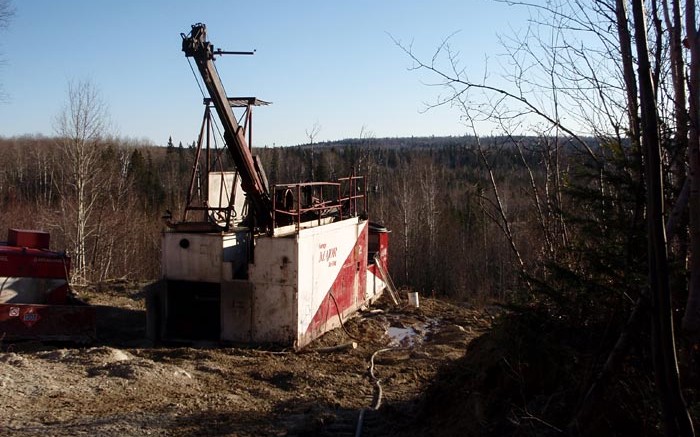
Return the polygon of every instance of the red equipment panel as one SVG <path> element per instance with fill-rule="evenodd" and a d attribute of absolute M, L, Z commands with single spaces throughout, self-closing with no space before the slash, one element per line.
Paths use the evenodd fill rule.
<path fill-rule="evenodd" d="M 8 232 L 8 245 L 10 246 L 23 247 L 49 250 L 50 236 L 48 232 L 33 230 L 9 229 Z"/>
<path fill-rule="evenodd" d="M 58 305 L 0 304 L 0 326 L 5 335 L 4 340 L 10 340 L 31 338 L 41 340 L 58 340 L 89 341 L 96 338 L 96 309 L 88 305 Z"/>
<path fill-rule="evenodd" d="M 66 254 L 35 249 L 5 246 L 0 246 L 0 277 L 24 277 L 47 278 L 67 278 L 67 274 L 70 270 L 70 259 Z"/>

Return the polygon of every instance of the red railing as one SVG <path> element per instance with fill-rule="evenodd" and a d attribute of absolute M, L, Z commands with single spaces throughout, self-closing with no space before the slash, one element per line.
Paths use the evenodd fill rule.
<path fill-rule="evenodd" d="M 294 224 L 298 232 L 302 222 L 310 222 L 317 219 L 319 225 L 324 217 L 336 217 L 340 220 L 351 217 L 357 216 L 367 211 L 366 182 L 364 176 L 351 176 L 343 178 L 339 178 L 337 182 L 314 182 L 274 185 L 272 190 L 273 208 L 272 215 L 273 229 L 282 226 Z M 327 195 L 330 199 L 326 200 Z"/>

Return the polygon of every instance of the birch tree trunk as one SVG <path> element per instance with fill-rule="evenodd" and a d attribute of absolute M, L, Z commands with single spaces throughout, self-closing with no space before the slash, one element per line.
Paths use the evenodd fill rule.
<path fill-rule="evenodd" d="M 87 242 L 92 233 L 91 219 L 100 195 L 99 179 L 101 171 L 99 165 L 101 150 L 100 144 L 106 130 L 107 111 L 97 89 L 90 81 L 68 83 L 68 102 L 56 121 L 56 132 L 59 137 L 61 154 L 64 161 L 62 169 L 63 177 L 58 188 L 61 194 L 61 213 L 64 217 L 63 229 L 72 245 L 73 271 L 73 280 L 79 283 L 84 282 L 88 277 Z"/>

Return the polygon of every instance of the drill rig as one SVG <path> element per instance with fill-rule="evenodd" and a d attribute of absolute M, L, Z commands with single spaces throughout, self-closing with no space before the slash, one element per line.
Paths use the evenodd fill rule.
<path fill-rule="evenodd" d="M 171 221 L 162 241 L 161 280 L 149 289 L 147 301 L 148 335 L 153 341 L 208 341 L 283 345 L 299 349 L 329 330 L 339 326 L 344 319 L 379 297 L 385 287 L 388 256 L 388 232 L 383 226 L 368 222 L 366 184 L 364 177 L 352 175 L 333 182 L 316 182 L 268 185 L 261 163 L 251 152 L 252 130 L 252 108 L 268 103 L 253 97 L 228 97 L 214 64 L 215 56 L 226 54 L 253 54 L 249 52 L 225 52 L 208 42 L 205 24 L 194 24 L 189 34 L 182 34 L 182 50 L 196 65 L 209 96 L 204 98 L 205 112 L 196 154 L 198 161 L 206 142 L 206 158 L 203 172 L 195 163 L 190 185 L 190 195 L 181 220 Z M 235 171 L 213 170 L 209 158 L 209 133 L 211 129 L 211 106 L 215 110 L 222 127 L 226 149 L 235 166 Z M 245 123 L 241 126 L 232 108 L 243 108 Z M 206 199 L 195 205 L 193 192 L 206 192 Z"/>

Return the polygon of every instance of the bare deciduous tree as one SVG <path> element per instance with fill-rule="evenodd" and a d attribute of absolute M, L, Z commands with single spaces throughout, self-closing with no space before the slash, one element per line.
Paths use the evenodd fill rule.
<path fill-rule="evenodd" d="M 93 213 L 96 211 L 101 192 L 101 177 L 100 158 L 102 151 L 102 142 L 107 130 L 108 115 L 107 108 L 96 86 L 90 81 L 69 82 L 66 106 L 56 119 L 55 126 L 63 161 L 62 172 L 57 188 L 61 196 L 61 209 L 58 214 L 62 217 L 61 225 L 71 244 L 74 268 L 74 280 L 80 283 L 88 278 L 87 242 L 96 229 L 92 224 Z"/>
<path fill-rule="evenodd" d="M 663 235 L 664 197 L 684 203 L 686 188 L 682 189 L 685 165 L 683 149 L 688 148 L 690 187 L 690 295 L 684 322 L 685 328 L 700 331 L 700 176 L 700 147 L 698 141 L 700 94 L 700 31 L 696 22 L 697 4 L 692 0 L 648 0 L 649 10 L 645 10 L 643 0 L 626 0 L 522 2 L 495 0 L 526 7 L 530 13 L 529 26 L 524 32 L 503 40 L 506 53 L 502 82 L 494 82 L 492 73 L 474 81 L 459 61 L 459 52 L 452 47 L 450 38 L 444 39 L 432 56 L 419 57 L 411 46 L 395 41 L 413 61 L 412 69 L 426 73 L 433 83 L 449 91 L 431 106 L 457 106 L 465 118 L 493 126 L 505 136 L 529 135 L 549 129 L 555 140 L 564 135 L 597 165 L 600 173 L 597 183 L 601 201 L 599 214 L 604 216 L 620 199 L 611 195 L 617 189 L 603 176 L 615 161 L 633 187 L 635 200 L 629 219 L 637 225 L 645 215 L 649 218 L 650 283 L 655 299 L 655 340 L 657 384 L 664 409 L 668 434 L 692 435 L 693 431 L 679 389 L 666 259 L 666 243 Z M 536 179 L 531 177 L 530 184 L 542 230 L 548 230 L 537 195 L 548 190 L 538 188 Z M 690 63 L 684 62 L 680 36 L 685 33 Z M 554 186 L 566 177 L 557 168 Z M 606 145 L 612 145 L 614 160 L 604 153 Z M 587 135 L 599 140 L 594 149 L 586 140 Z M 507 228 L 502 230 L 511 241 L 516 240 Z M 649 196 L 645 209 L 642 195 L 645 189 Z M 629 25 L 634 25 L 635 39 L 630 36 Z M 644 182 L 642 170 L 652 171 Z M 671 190 L 663 191 L 663 184 L 670 182 Z M 685 18 L 685 30 L 681 29 L 682 14 Z M 543 239 L 548 246 L 556 239 Z M 627 10 L 630 4 L 634 12 L 632 17 Z M 690 71 L 687 83 L 683 71 Z M 689 104 L 684 100 L 687 88 Z M 560 246 L 566 250 L 566 238 Z"/>
<path fill-rule="evenodd" d="M 3 30 L 7 28 L 14 14 L 14 10 L 10 0 L 0 0 L 0 30 Z M 0 87 L 0 101 L 6 98 L 1 86 Z M 0 64 L 2 64 L 2 60 L 0 60 Z"/>
<path fill-rule="evenodd" d="M 700 27 L 697 22 L 696 13 L 697 6 L 694 0 L 687 0 L 685 7 L 685 26 L 686 40 L 690 57 L 689 61 L 688 94 L 688 117 L 689 121 L 688 138 L 688 145 L 690 189 L 690 261 L 691 269 L 690 274 L 689 295 L 683 322 L 684 329 L 694 334 L 696 341 L 700 338 Z"/>
<path fill-rule="evenodd" d="M 411 269 L 413 260 L 413 233 L 417 232 L 417 203 L 414 194 L 415 187 L 413 182 L 415 177 L 407 165 L 403 164 L 397 171 L 393 181 L 395 185 L 395 196 L 393 199 L 395 212 L 400 218 L 401 227 L 396 231 L 401 240 L 400 245 L 400 249 L 396 251 L 400 254 L 401 260 L 401 273 L 404 281 L 409 282 L 414 274 Z"/>
<path fill-rule="evenodd" d="M 310 148 L 310 168 L 309 173 L 311 181 L 315 181 L 315 157 L 314 142 L 321 130 L 321 126 L 317 120 L 310 129 L 305 130 L 306 135 L 309 140 Z"/>
<path fill-rule="evenodd" d="M 633 0 L 632 5 L 639 67 L 640 103 L 642 126 L 642 141 L 644 145 L 647 188 L 647 209 L 649 260 L 649 285 L 652 296 L 652 345 L 657 388 L 659 391 L 667 436 L 694 436 L 693 426 L 682 395 L 679 378 L 674 336 L 669 273 L 663 218 L 664 211 L 662 170 L 660 152 L 658 117 L 652 69 L 648 56 L 647 35 L 644 4 L 642 0 Z"/>

